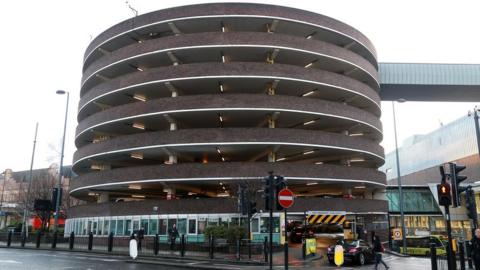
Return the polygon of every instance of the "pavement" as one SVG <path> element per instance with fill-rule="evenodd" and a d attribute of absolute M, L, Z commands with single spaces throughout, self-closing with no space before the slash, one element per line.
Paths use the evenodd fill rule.
<path fill-rule="evenodd" d="M 241 264 L 237 264 L 232 262 L 171 258 L 156 257 L 145 257 L 134 260 L 124 255 L 101 254 L 95 253 L 22 249 L 14 249 L 0 248 L 0 270 L 65 270 L 69 269 L 74 270 L 132 270 L 169 269 L 173 270 L 184 269 L 205 269 L 218 270 L 222 269 L 235 270 L 245 269 L 246 270 L 261 270 L 268 269 L 268 266 Z M 417 269 L 419 270 L 430 269 L 430 258 L 406 257 L 400 257 L 387 254 L 383 257 L 391 270 Z M 294 260 L 290 262 L 289 269 L 374 269 L 374 264 L 370 263 L 361 267 L 355 265 L 347 264 L 341 267 L 329 265 L 324 258 L 318 257 L 306 261 Z M 273 269 L 284 269 L 282 263 L 283 253 L 277 253 L 274 257 L 275 264 Z M 379 267 L 380 270 L 384 270 L 383 266 Z"/>

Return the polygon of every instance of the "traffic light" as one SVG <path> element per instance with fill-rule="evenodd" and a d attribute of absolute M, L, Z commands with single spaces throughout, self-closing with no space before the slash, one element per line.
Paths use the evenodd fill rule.
<path fill-rule="evenodd" d="M 263 187 L 263 195 L 262 195 L 264 199 L 265 207 L 264 207 L 266 211 L 269 211 L 271 207 L 271 198 L 273 201 L 274 197 L 271 193 L 274 192 L 274 178 L 273 172 L 270 172 L 268 176 L 262 179 Z"/>
<path fill-rule="evenodd" d="M 460 187 L 460 183 L 467 179 L 467 176 L 459 175 L 460 172 L 466 169 L 466 166 L 462 165 L 458 165 L 454 163 L 450 162 L 449 164 L 450 168 L 450 173 L 452 189 L 452 202 L 453 206 L 451 207 L 457 207 L 461 205 L 460 200 L 460 194 L 463 192 L 467 190 L 467 188 L 465 187 Z"/>
<path fill-rule="evenodd" d="M 276 203 L 276 210 L 280 210 L 278 211 L 285 209 L 279 204 L 278 199 L 278 192 L 284 188 L 286 187 L 286 183 L 283 177 L 284 176 L 276 176 L 275 181 L 275 189 L 274 191 L 275 197 L 274 199 Z"/>
<path fill-rule="evenodd" d="M 451 204 L 451 197 L 450 186 L 449 184 L 445 182 L 437 185 L 437 189 L 439 205 L 448 206 L 452 205 Z"/>
<path fill-rule="evenodd" d="M 469 186 L 466 191 L 466 195 L 465 193 L 466 199 L 466 204 L 465 204 L 467 212 L 467 216 L 474 221 L 475 224 L 477 221 L 477 213 L 476 206 L 475 195 L 473 189 Z"/>

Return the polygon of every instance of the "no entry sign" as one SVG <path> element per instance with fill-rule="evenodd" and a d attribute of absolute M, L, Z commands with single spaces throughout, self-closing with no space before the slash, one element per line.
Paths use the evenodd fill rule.
<path fill-rule="evenodd" d="M 292 206 L 294 202 L 294 195 L 292 191 L 287 188 L 283 188 L 285 189 L 280 190 L 278 194 L 278 201 L 280 205 L 284 208 L 288 208 Z"/>

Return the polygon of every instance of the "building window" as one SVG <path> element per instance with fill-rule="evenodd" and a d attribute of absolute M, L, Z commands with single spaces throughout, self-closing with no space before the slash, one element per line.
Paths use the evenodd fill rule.
<path fill-rule="evenodd" d="M 165 219 L 159 219 L 159 234 L 162 235 L 166 235 L 167 233 L 167 220 Z"/>
<path fill-rule="evenodd" d="M 188 234 L 196 234 L 196 220 L 194 219 L 189 219 L 188 222 Z"/>
<path fill-rule="evenodd" d="M 140 220 L 133 220 L 133 226 L 132 233 L 133 233 L 137 234 L 140 228 Z"/>
<path fill-rule="evenodd" d="M 176 225 L 177 221 L 176 219 L 168 219 L 168 233 L 170 233 L 172 229 L 174 224 Z M 178 225 L 177 227 L 177 232 L 178 230 Z"/>
<path fill-rule="evenodd" d="M 236 226 L 240 225 L 239 224 L 239 218 L 237 217 L 233 217 L 230 219 L 229 226 L 229 227 Z"/>
<path fill-rule="evenodd" d="M 103 235 L 108 235 L 109 226 L 110 222 L 109 220 L 104 220 L 103 233 Z"/>
<path fill-rule="evenodd" d="M 124 220 L 117 220 L 117 224 L 116 231 L 115 235 L 121 236 L 125 234 L 123 233 L 124 225 Z"/>
<path fill-rule="evenodd" d="M 258 218 L 253 218 L 251 221 L 251 232 L 254 233 L 258 233 L 259 231 L 259 222 Z"/>
<path fill-rule="evenodd" d="M 149 228 L 148 234 L 150 235 L 154 235 L 158 233 L 158 220 L 156 219 L 150 219 L 149 221 L 149 225 L 148 230 Z"/>
<path fill-rule="evenodd" d="M 143 228 L 144 230 L 144 234 L 149 234 L 149 222 L 148 224 L 149 220 L 147 219 L 142 219 L 140 222 L 140 228 Z"/>
<path fill-rule="evenodd" d="M 261 217 L 260 220 L 260 233 L 268 233 L 269 231 L 269 218 L 265 217 Z"/>
<path fill-rule="evenodd" d="M 98 226 L 97 235 L 102 235 L 103 231 L 103 223 L 104 223 L 103 219 L 99 219 L 98 222 Z"/>
<path fill-rule="evenodd" d="M 92 228 L 92 221 L 90 220 L 88 220 L 86 224 L 87 226 L 86 231 L 85 235 L 86 233 L 86 235 L 90 233 Z"/>
<path fill-rule="evenodd" d="M 207 222 L 206 218 L 202 217 L 204 218 L 198 218 L 198 227 L 197 234 L 203 234 L 204 231 L 206 227 L 207 223 Z"/>
<path fill-rule="evenodd" d="M 131 226 L 132 228 L 132 220 L 130 219 L 126 219 L 125 222 L 124 231 L 123 235 L 130 236 L 132 233 Z"/>
<path fill-rule="evenodd" d="M 210 217 L 208 219 L 208 226 L 217 226 L 218 224 L 218 218 L 214 218 Z"/>
<path fill-rule="evenodd" d="M 109 232 L 115 234 L 116 234 L 115 230 L 116 226 L 116 220 L 112 220 L 110 221 L 110 225 Z"/>
<path fill-rule="evenodd" d="M 178 219 L 177 228 L 179 235 L 186 234 L 187 232 L 187 219 L 185 218 L 181 219 Z"/>

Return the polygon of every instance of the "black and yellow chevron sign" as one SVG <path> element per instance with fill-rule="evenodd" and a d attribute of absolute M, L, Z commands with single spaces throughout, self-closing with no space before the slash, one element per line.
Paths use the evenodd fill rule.
<path fill-rule="evenodd" d="M 321 215 L 322 214 L 317 214 L 315 215 L 307 215 L 307 220 L 309 224 L 322 224 L 320 223 L 327 224 L 342 224 L 346 221 L 346 216 L 344 215 L 331 215 L 327 214 Z"/>

